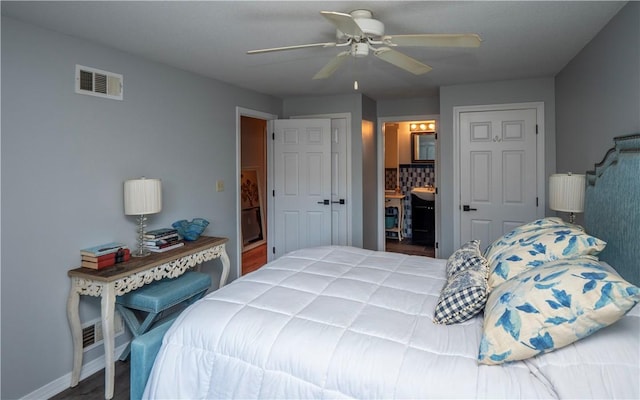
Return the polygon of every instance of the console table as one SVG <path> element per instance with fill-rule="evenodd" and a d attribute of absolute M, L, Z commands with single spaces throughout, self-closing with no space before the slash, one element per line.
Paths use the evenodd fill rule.
<path fill-rule="evenodd" d="M 185 246 L 162 253 L 154 253 L 148 257 L 135 258 L 108 268 L 97 270 L 86 268 L 78 268 L 68 271 L 71 283 L 67 306 L 67 314 L 73 338 L 73 368 L 71 380 L 71 388 L 79 383 L 83 354 L 81 324 L 79 314 L 79 295 L 101 296 L 101 315 L 105 355 L 105 399 L 113 398 L 115 369 L 114 358 L 114 323 L 115 297 L 137 289 L 145 285 L 164 278 L 174 278 L 184 274 L 189 268 L 198 267 L 206 261 L 220 258 L 223 266 L 219 287 L 225 286 L 231 264 L 226 251 L 227 238 L 201 236 L 197 241 L 185 242 Z"/>

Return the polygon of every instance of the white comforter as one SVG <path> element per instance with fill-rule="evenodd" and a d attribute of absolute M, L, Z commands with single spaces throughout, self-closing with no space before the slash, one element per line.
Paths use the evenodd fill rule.
<path fill-rule="evenodd" d="M 153 399 L 244 398 L 356 398 L 360 399 L 381 398 L 639 398 L 639 317 L 637 308 L 616 324 L 564 349 L 526 361 L 500 366 L 480 366 L 476 361 L 482 326 L 481 316 L 462 324 L 446 326 L 431 323 L 441 287 L 445 284 L 444 260 L 371 251 L 347 247 L 320 247 L 293 252 L 211 294 L 183 312 L 166 336 L 146 388 L 145 397 Z"/>

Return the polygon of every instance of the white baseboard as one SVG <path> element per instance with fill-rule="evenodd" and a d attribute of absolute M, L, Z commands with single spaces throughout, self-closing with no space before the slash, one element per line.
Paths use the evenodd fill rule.
<path fill-rule="evenodd" d="M 69 388 L 72 374 L 71 371 L 63 376 L 24 396 L 20 400 L 38 400 L 50 398 Z M 80 380 L 82 380 L 105 368 L 105 356 L 103 355 L 83 365 L 81 372 Z M 115 349 L 115 354 L 119 355 L 129 343 L 127 342 Z"/>

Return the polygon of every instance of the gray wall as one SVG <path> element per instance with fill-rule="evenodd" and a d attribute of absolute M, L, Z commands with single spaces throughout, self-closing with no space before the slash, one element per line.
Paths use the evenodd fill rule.
<path fill-rule="evenodd" d="M 358 93 L 346 95 L 302 97 L 287 98 L 283 102 L 283 118 L 289 118 L 293 116 L 321 114 L 351 113 L 351 139 L 352 199 L 346 201 L 352 201 L 352 245 L 358 247 L 363 246 L 363 173 L 363 150 L 361 121 L 363 117 L 362 95 Z"/>
<path fill-rule="evenodd" d="M 430 97 L 389 100 L 377 100 L 377 113 L 379 118 L 388 117 L 408 116 L 419 115 L 436 115 L 440 113 L 440 103 L 439 96 L 430 96 Z"/>
<path fill-rule="evenodd" d="M 538 79 L 516 80 L 440 87 L 440 134 L 439 138 L 440 168 L 436 172 L 441 201 L 440 208 L 440 257 L 447 258 L 454 250 L 453 222 L 454 210 L 460 203 L 453 196 L 453 107 L 458 106 L 533 102 L 544 102 L 545 124 L 545 176 L 548 176 L 555 171 L 555 111 L 554 82 L 553 78 L 542 78 Z"/>
<path fill-rule="evenodd" d="M 1 149 L 2 237 L 1 241 L 2 383 L 0 397 L 6 399 L 19 398 L 69 373 L 72 366 L 72 344 L 66 316 L 66 302 L 69 286 L 67 270 L 79 264 L 79 248 L 114 240 L 122 241 L 134 247 L 136 220 L 123 214 L 122 184 L 128 178 L 144 176 L 163 179 L 163 211 L 150 217 L 149 228 L 168 226 L 175 220 L 202 217 L 212 222 L 205 234 L 228 237 L 232 276 L 236 270 L 235 178 L 236 128 L 235 106 L 281 114 L 281 100 L 174 69 L 88 42 L 2 17 L 2 144 Z M 75 63 L 124 74 L 124 101 L 74 94 Z M 99 317 L 99 303 L 96 298 L 82 297 L 81 318 L 86 321 Z M 203 267 L 218 278 L 220 261 L 212 261 Z M 215 192 L 216 180 L 224 180 L 225 192 Z M 86 362 L 102 353 L 101 347 L 84 358 Z"/>
<path fill-rule="evenodd" d="M 613 147 L 613 138 L 617 136 L 640 133 L 640 2 L 629 2 L 597 35 L 555 78 L 556 89 L 557 131 L 557 172 L 568 172 L 583 173 L 594 168 L 594 164 L 602 161 L 607 149 Z"/>

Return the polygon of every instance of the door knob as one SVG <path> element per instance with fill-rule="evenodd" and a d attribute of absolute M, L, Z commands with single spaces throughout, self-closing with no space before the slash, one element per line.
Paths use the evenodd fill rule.
<path fill-rule="evenodd" d="M 470 208 L 470 206 L 468 205 L 463 205 L 463 211 L 467 212 L 468 211 L 477 211 L 477 208 Z"/>
<path fill-rule="evenodd" d="M 339 199 L 339 201 L 333 201 L 330 203 L 339 204 L 345 204 L 345 199 Z"/>
<path fill-rule="evenodd" d="M 328 205 L 330 204 L 330 200 L 326 199 L 322 201 L 319 201 L 316 203 L 324 205 Z"/>

